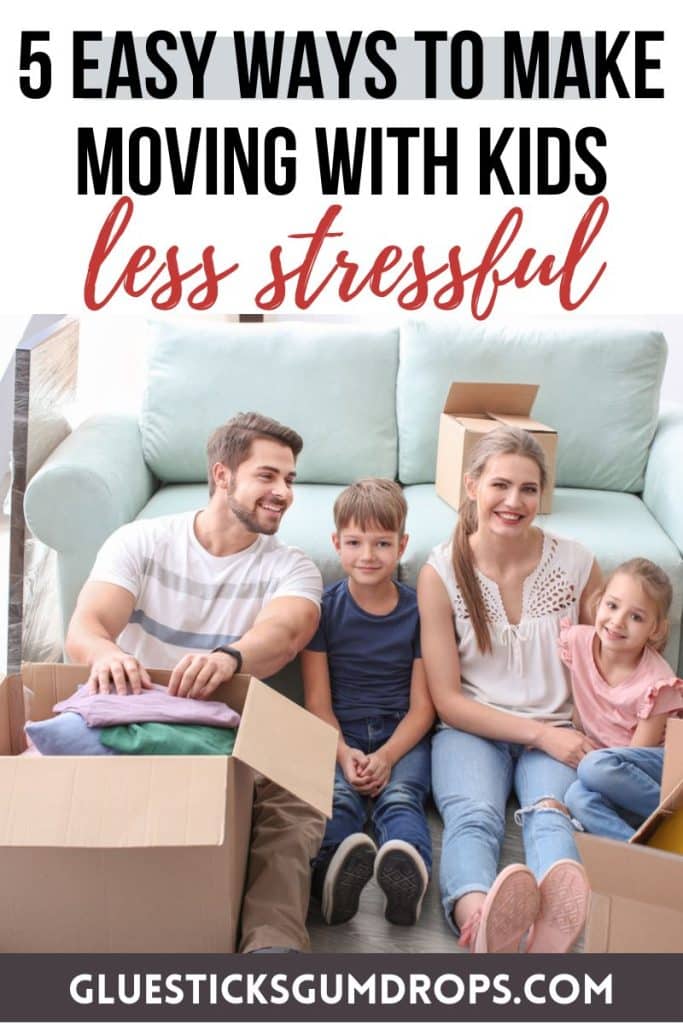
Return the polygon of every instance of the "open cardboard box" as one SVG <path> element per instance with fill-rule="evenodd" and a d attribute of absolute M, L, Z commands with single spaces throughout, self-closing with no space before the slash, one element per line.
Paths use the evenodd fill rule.
<path fill-rule="evenodd" d="M 683 953 L 683 855 L 666 852 L 644 845 L 664 818 L 683 805 L 683 720 L 671 718 L 667 725 L 665 757 L 661 790 L 662 802 L 627 844 L 586 834 L 577 836 L 577 843 L 592 886 L 591 905 L 585 940 L 585 951 L 599 953 Z"/>
<path fill-rule="evenodd" d="M 553 428 L 529 418 L 539 385 L 526 384 L 457 382 L 451 384 L 440 420 L 435 486 L 437 494 L 458 511 L 465 498 L 464 472 L 469 462 L 471 450 L 482 435 L 502 424 L 517 426 L 532 433 L 543 449 L 546 459 L 548 474 L 547 484 L 542 495 L 539 511 L 543 514 L 551 512 L 555 477 L 557 434 Z"/>
<path fill-rule="evenodd" d="M 330 815 L 337 737 L 335 730 L 252 676 L 237 676 L 214 695 L 239 711 L 242 716 L 232 756 L 17 757 L 24 747 L 22 684 L 32 691 L 31 717 L 35 720 L 51 717 L 53 704 L 73 693 L 89 672 L 80 666 L 27 664 L 19 675 L 0 682 L 0 952 L 232 952 L 235 948 L 250 836 L 254 771 L 267 776 L 324 814 Z M 166 683 L 169 672 L 151 671 L 153 682 Z"/>

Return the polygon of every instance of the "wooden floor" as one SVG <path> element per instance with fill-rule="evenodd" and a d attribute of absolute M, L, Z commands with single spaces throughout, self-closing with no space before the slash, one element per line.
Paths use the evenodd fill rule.
<path fill-rule="evenodd" d="M 458 947 L 456 939 L 446 923 L 440 900 L 438 881 L 442 828 L 438 815 L 433 808 L 429 815 L 433 843 L 434 863 L 431 880 L 424 902 L 420 919 L 415 926 L 406 928 L 392 925 L 385 920 L 383 895 L 373 880 L 363 890 L 358 914 L 345 925 L 329 926 L 324 923 L 317 905 L 312 905 L 308 921 L 312 950 L 316 953 L 461 953 L 466 951 Z M 523 861 L 520 829 L 513 821 L 514 808 L 509 805 L 501 866 Z M 578 953 L 582 947 L 578 943 L 574 950 Z"/>

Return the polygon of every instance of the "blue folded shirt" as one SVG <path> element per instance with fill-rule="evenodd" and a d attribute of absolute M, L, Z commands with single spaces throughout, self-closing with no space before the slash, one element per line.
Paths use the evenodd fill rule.
<path fill-rule="evenodd" d="M 94 727 L 89 727 L 81 716 L 74 712 L 64 712 L 51 719 L 27 723 L 25 730 L 29 738 L 41 755 L 117 755 L 118 752 L 105 746 L 100 739 L 102 729 Z"/>

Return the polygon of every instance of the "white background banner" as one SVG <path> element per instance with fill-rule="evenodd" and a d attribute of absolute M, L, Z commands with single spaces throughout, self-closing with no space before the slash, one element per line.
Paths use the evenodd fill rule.
<path fill-rule="evenodd" d="M 199 306 L 218 312 L 293 312 L 474 317 L 539 313 L 560 314 L 590 292 L 577 309 L 590 314 L 670 314 L 680 311 L 678 232 L 681 221 L 680 179 L 681 31 L 676 6 L 664 2 L 608 4 L 489 3 L 476 10 L 428 2 L 399 10 L 394 3 L 347 3 L 332 10 L 304 3 L 235 5 L 122 2 L 113 5 L 28 3 L 5 8 L 0 38 L 4 137 L 2 166 L 2 312 L 100 309 L 142 315 L 160 308 L 184 314 Z M 244 33 L 247 60 L 258 31 L 284 34 L 280 75 L 271 79 L 278 99 L 241 98 L 234 33 Z M 324 194 L 319 146 L 330 147 L 340 127 L 353 155 L 365 130 L 357 181 Z M 538 62 L 529 79 L 536 90 L 547 87 L 549 98 L 504 98 L 506 69 L 516 97 L 530 56 L 515 64 L 505 32 L 536 40 Z M 448 145 L 450 173 L 435 164 L 433 194 L 428 194 L 432 153 L 443 157 Z M 274 282 L 272 250 L 281 247 L 282 280 Z M 328 214 L 329 232 L 311 243 L 312 235 Z M 245 147 L 242 164 L 233 155 L 232 145 Z"/>

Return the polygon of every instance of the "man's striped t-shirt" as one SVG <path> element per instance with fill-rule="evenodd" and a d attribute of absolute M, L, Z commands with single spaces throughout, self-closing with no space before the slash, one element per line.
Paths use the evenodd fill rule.
<path fill-rule="evenodd" d="M 129 591 L 135 598 L 135 605 L 129 621 L 117 640 L 118 645 L 149 668 L 173 668 L 186 654 L 209 652 L 218 646 L 234 643 L 252 626 L 257 615 L 272 599 L 280 597 L 303 597 L 319 605 L 322 591 L 321 575 L 314 563 L 298 548 L 284 546 L 274 535 L 259 535 L 249 547 L 233 555 L 218 558 L 207 551 L 195 536 L 194 521 L 198 513 L 193 512 L 135 521 L 114 532 L 102 546 L 90 575 L 90 580 L 115 584 Z"/>

